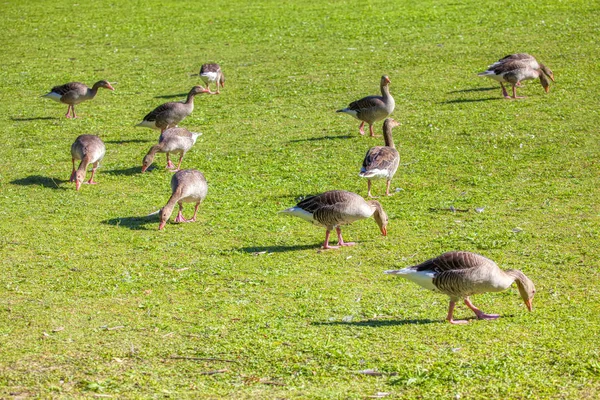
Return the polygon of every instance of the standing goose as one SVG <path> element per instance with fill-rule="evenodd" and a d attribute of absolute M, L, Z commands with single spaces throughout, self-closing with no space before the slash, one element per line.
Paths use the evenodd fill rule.
<path fill-rule="evenodd" d="M 333 190 L 314 196 L 306 198 L 295 206 L 280 212 L 293 215 L 301 218 L 316 225 L 322 226 L 326 228 L 326 234 L 323 249 L 334 249 L 340 246 L 351 246 L 356 243 L 343 241 L 340 226 L 350 224 L 355 221 L 367 218 L 373 216 L 383 235 L 387 236 L 387 229 L 388 219 L 387 215 L 378 201 L 366 201 L 359 195 L 351 192 L 339 190 Z M 329 241 L 330 233 L 334 228 L 337 233 L 339 246 L 333 246 L 329 245 Z"/>
<path fill-rule="evenodd" d="M 160 211 L 160 219 L 159 230 L 162 230 L 170 217 L 176 204 L 179 204 L 179 211 L 174 222 L 195 222 L 199 205 L 203 201 L 207 194 L 208 188 L 206 179 L 202 173 L 194 169 L 187 169 L 176 172 L 173 176 L 171 180 L 172 195 L 165 206 Z M 182 202 L 195 202 L 195 207 L 193 217 L 187 221 L 183 216 L 182 212 L 183 206 Z"/>
<path fill-rule="evenodd" d="M 179 170 L 182 160 L 187 151 L 189 151 L 194 144 L 201 133 L 193 133 L 184 128 L 176 128 L 178 127 L 165 130 L 159 137 L 159 143 L 151 147 L 149 151 L 143 159 L 142 173 L 146 171 L 148 167 L 152 164 L 156 153 L 166 153 L 167 163 L 166 169 L 175 169 L 175 172 Z M 170 159 L 170 153 L 179 153 L 180 155 L 177 167 L 174 166 Z"/>
<path fill-rule="evenodd" d="M 203 81 L 206 85 L 209 94 L 220 94 L 219 86 L 224 87 L 225 78 L 222 72 L 220 65 L 216 63 L 207 63 L 202 65 L 200 70 L 199 75 Z M 210 91 L 210 83 L 216 83 L 216 92 Z"/>
<path fill-rule="evenodd" d="M 365 135 L 364 126 L 365 122 L 369 123 L 370 136 L 374 138 L 373 124 L 378 121 L 382 120 L 390 115 L 394 110 L 395 106 L 395 102 L 389 91 L 390 78 L 385 75 L 381 77 L 380 86 L 382 96 L 368 96 L 353 102 L 346 108 L 338 110 L 336 111 L 349 114 L 362 121 L 359 130 L 361 135 Z"/>
<path fill-rule="evenodd" d="M 368 150 L 364 159 L 359 176 L 368 179 L 368 196 L 373 197 L 371 193 L 371 180 L 383 178 L 387 179 L 386 190 L 386 196 L 390 196 L 390 184 L 392 179 L 398 168 L 400 157 L 398 152 L 395 147 L 392 135 L 392 129 L 400 124 L 391 118 L 387 118 L 384 122 L 383 127 L 385 146 L 376 146 Z"/>
<path fill-rule="evenodd" d="M 50 92 L 43 96 L 68 105 L 68 109 L 65 115 L 66 118 L 77 118 L 74 108 L 75 105 L 87 100 L 93 99 L 96 95 L 99 88 L 105 88 L 113 91 L 114 89 L 110 83 L 104 79 L 95 83 L 91 89 L 84 84 L 79 82 L 72 82 L 62 85 L 53 87 Z M 70 114 L 72 109 L 73 115 Z"/>
<path fill-rule="evenodd" d="M 467 320 L 453 320 L 453 313 L 456 302 L 463 298 L 465 304 L 481 319 L 497 319 L 500 315 L 494 314 L 485 314 L 471 303 L 469 296 L 476 294 L 490 292 L 499 292 L 506 289 L 516 282 L 519 292 L 529 311 L 532 311 L 532 302 L 535 292 L 534 283 L 519 270 L 502 270 L 492 261 L 485 257 L 474 253 L 462 251 L 455 251 L 446 253 L 417 265 L 399 270 L 389 270 L 384 273 L 398 275 L 414 282 L 427 289 L 447 294 L 450 298 L 448 314 L 446 319 L 452 324 L 467 324 Z"/>
<path fill-rule="evenodd" d="M 143 121 L 136 126 L 146 127 L 153 129 L 158 129 L 162 132 L 169 128 L 177 126 L 181 121 L 192 113 L 194 108 L 194 98 L 197 94 L 206 93 L 209 91 L 201 86 L 194 86 L 190 91 L 185 102 L 170 102 L 160 105 L 144 117 Z"/>
<path fill-rule="evenodd" d="M 507 99 L 511 99 L 504 85 L 504 82 L 511 83 L 513 94 L 512 98 L 523 98 L 516 95 L 516 87 L 521 85 L 521 81 L 539 78 L 541 84 L 547 93 L 549 90 L 549 85 L 548 78 L 554 82 L 554 76 L 552 71 L 543 64 L 537 62 L 534 57 L 526 53 L 519 53 L 508 55 L 489 66 L 487 70 L 477 75 L 488 77 L 497 81 L 501 84 L 503 96 Z"/>
<path fill-rule="evenodd" d="M 76 190 L 79 190 L 82 183 L 85 179 L 88 165 L 92 163 L 92 174 L 87 184 L 94 184 L 98 183 L 93 180 L 96 170 L 104 156 L 106 151 L 105 145 L 99 137 L 94 135 L 79 135 L 71 146 L 72 164 L 72 172 L 70 180 L 71 182 L 76 181 Z M 81 161 L 77 170 L 75 170 L 75 160 L 81 160 Z"/>

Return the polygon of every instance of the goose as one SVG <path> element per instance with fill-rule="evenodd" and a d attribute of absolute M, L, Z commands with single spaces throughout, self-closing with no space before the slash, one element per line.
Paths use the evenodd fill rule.
<path fill-rule="evenodd" d="M 175 219 L 175 223 L 186 222 L 195 222 L 199 205 L 203 201 L 207 194 L 208 189 L 207 182 L 203 174 L 197 170 L 193 169 L 185 169 L 177 172 L 172 176 L 171 183 L 172 195 L 164 207 L 160 211 L 160 217 L 159 230 L 163 229 L 170 217 L 176 204 L 179 204 L 179 211 Z M 182 211 L 184 202 L 195 202 L 195 207 L 193 217 L 187 221 L 183 216 Z"/>
<path fill-rule="evenodd" d="M 365 156 L 359 176 L 368 179 L 368 197 L 373 197 L 371 193 L 371 180 L 383 178 L 387 179 L 386 190 L 386 196 L 390 196 L 390 184 L 392 179 L 398 168 L 400 158 L 399 154 L 394 145 L 392 134 L 392 129 L 400 124 L 391 118 L 387 118 L 384 122 L 383 127 L 385 146 L 376 146 L 368 150 Z"/>
<path fill-rule="evenodd" d="M 90 179 L 85 183 L 90 184 L 94 184 L 98 183 L 93 180 L 96 170 L 104 156 L 106 151 L 105 145 L 99 137 L 94 135 L 79 135 L 71 146 L 72 164 L 72 173 L 70 179 L 71 182 L 75 181 L 76 185 L 76 190 L 78 191 L 86 176 L 86 171 L 89 164 L 92 164 L 92 173 Z M 79 167 L 75 170 L 75 160 L 81 160 Z"/>
<path fill-rule="evenodd" d="M 93 99 L 96 95 L 99 88 L 105 88 L 114 91 L 113 87 L 107 80 L 101 80 L 96 82 L 91 89 L 84 84 L 79 82 L 72 82 L 62 85 L 53 87 L 50 92 L 42 96 L 49 98 L 61 103 L 68 104 L 68 109 L 65 115 L 66 118 L 77 118 L 74 108 L 75 105 L 87 100 Z M 72 109 L 73 115 L 70 114 Z"/>
<path fill-rule="evenodd" d="M 181 121 L 192 113 L 194 108 L 194 98 L 197 94 L 208 93 L 208 90 L 200 86 L 194 86 L 187 95 L 186 101 L 182 102 L 170 102 L 162 104 L 146 115 L 143 119 L 143 121 L 135 126 L 145 127 L 153 129 L 158 129 L 162 132 L 169 128 L 177 126 Z"/>
<path fill-rule="evenodd" d="M 203 81 L 206 85 L 209 94 L 220 94 L 219 86 L 224 87 L 225 78 L 222 72 L 220 65 L 216 63 L 207 63 L 202 65 L 200 70 L 199 75 Z M 214 83 L 212 82 L 216 83 L 216 92 L 210 91 L 210 83 Z"/>
<path fill-rule="evenodd" d="M 418 265 L 398 270 L 389 270 L 384 272 L 387 274 L 398 275 L 416 283 L 424 288 L 443 293 L 450 297 L 448 314 L 446 319 L 452 324 L 467 324 L 467 320 L 453 320 L 453 313 L 456 302 L 463 298 L 465 304 L 472 310 L 479 319 L 496 319 L 500 316 L 496 314 L 485 314 L 471 303 L 469 296 L 481 293 L 503 291 L 516 282 L 519 292 L 529 311 L 532 311 L 532 302 L 535 292 L 535 288 L 533 282 L 519 270 L 502 270 L 491 260 L 479 254 L 463 251 L 446 252 L 439 257 L 433 258 Z"/>
<path fill-rule="evenodd" d="M 351 246 L 356 244 L 352 242 L 344 242 L 341 232 L 340 226 L 350 224 L 355 221 L 367 218 L 373 216 L 383 235 L 387 237 L 387 231 L 388 219 L 387 215 L 378 201 L 366 201 L 359 195 L 355 193 L 341 190 L 333 190 L 314 196 L 309 197 L 299 202 L 296 206 L 281 211 L 281 213 L 293 215 L 301 218 L 316 225 L 322 226 L 326 228 L 326 234 L 323 249 L 335 249 L 341 246 Z M 337 233 L 339 246 L 335 246 L 329 245 L 329 241 L 330 233 L 334 228 Z"/>
<path fill-rule="evenodd" d="M 518 53 L 506 56 L 498 61 L 489 66 L 487 70 L 478 74 L 480 76 L 488 77 L 497 81 L 501 84 L 503 96 L 507 99 L 511 99 L 504 85 L 504 82 L 511 83 L 513 91 L 512 99 L 520 98 L 524 98 L 516 95 L 516 87 L 521 85 L 521 81 L 539 78 L 542 86 L 547 93 L 549 89 L 548 77 L 554 82 L 554 76 L 552 71 L 543 64 L 538 62 L 534 57 L 526 53 Z"/>
<path fill-rule="evenodd" d="M 353 102 L 346 108 L 335 111 L 349 114 L 362 121 L 359 128 L 360 135 L 365 135 L 364 126 L 365 122 L 369 123 L 370 136 L 374 138 L 373 125 L 374 123 L 387 117 L 394 111 L 395 106 L 395 102 L 389 91 L 390 78 L 385 75 L 381 77 L 380 86 L 382 96 L 368 96 Z"/>
<path fill-rule="evenodd" d="M 175 169 L 175 171 L 179 171 L 182 160 L 187 151 L 189 151 L 195 143 L 197 139 L 202 133 L 197 133 L 191 132 L 184 128 L 180 128 L 176 127 L 165 130 L 159 137 L 159 143 L 151 147 L 143 160 L 142 167 L 142 173 L 146 171 L 148 167 L 152 164 L 156 153 L 166 153 L 167 163 L 166 169 Z M 170 153 L 179 153 L 180 155 L 177 167 L 176 168 L 170 159 Z"/>

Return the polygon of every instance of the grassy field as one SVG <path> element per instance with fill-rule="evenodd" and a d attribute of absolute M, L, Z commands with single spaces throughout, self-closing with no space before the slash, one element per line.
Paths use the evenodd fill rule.
<path fill-rule="evenodd" d="M 336 398 L 521 399 L 595 399 L 600 397 L 600 245 L 599 49 L 600 7 L 595 1 L 419 2 L 369 1 L 215 1 L 208 3 L 176 1 L 9 1 L 2 3 L 3 61 L 0 71 L 0 217 L 0 398 Z M 295 204 L 301 196 L 340 188 L 366 195 L 366 182 L 357 176 L 365 151 L 383 140 L 359 136 L 357 120 L 334 112 L 359 97 L 377 93 L 381 74 L 389 74 L 396 107 L 393 117 L 403 124 L 393 132 L 403 161 L 393 182 L 394 197 L 380 199 L 391 220 L 385 238 L 371 219 L 344 228 L 344 238 L 359 245 L 339 250 L 319 251 L 325 231 L 276 212 Z M 210 188 L 196 224 L 169 224 L 159 232 L 157 219 L 144 217 L 167 203 L 171 175 L 161 154 L 150 173 L 140 174 L 142 158 L 158 137 L 156 131 L 133 127 L 148 112 L 165 101 L 180 100 L 201 79 L 191 76 L 206 61 L 220 62 L 228 81 L 220 96 L 197 96 L 195 112 L 180 125 L 203 134 L 183 162 L 183 168 L 198 168 L 207 178 Z M 473 301 L 485 311 L 503 314 L 502 319 L 452 326 L 444 321 L 448 299 L 382 271 L 412 265 L 447 251 L 460 249 L 481 253 L 505 268 L 519 268 L 537 284 L 534 312 L 528 313 L 515 287 L 503 293 L 476 296 Z M 503 100 L 498 83 L 476 76 L 496 59 L 513 52 L 531 52 L 555 72 L 556 81 L 547 95 L 536 81 L 519 89 L 525 100 Z M 85 184 L 78 193 L 70 182 L 70 143 L 81 133 L 100 135 L 108 149 L 94 187 Z M 65 120 L 66 106 L 39 97 L 55 85 L 77 80 L 90 85 L 101 78 L 115 83 L 115 92 L 101 90 L 95 100 L 77 106 L 78 120 Z M 474 316 L 461 304 L 455 317 Z M 377 182 L 373 192 L 382 193 L 385 183 Z"/>

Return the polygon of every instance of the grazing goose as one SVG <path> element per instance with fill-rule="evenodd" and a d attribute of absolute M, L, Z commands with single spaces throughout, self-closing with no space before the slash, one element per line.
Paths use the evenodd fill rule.
<path fill-rule="evenodd" d="M 511 99 L 504 85 L 504 81 L 512 85 L 514 99 L 524 97 L 516 96 L 516 87 L 521 85 L 521 81 L 539 78 L 541 84 L 547 93 L 549 90 L 549 83 L 547 77 L 554 81 L 554 76 L 552 71 L 547 67 L 539 62 L 531 55 L 524 53 L 517 53 L 505 57 L 489 66 L 487 70 L 477 75 L 488 77 L 497 81 L 501 84 L 503 96 L 507 99 Z"/>
<path fill-rule="evenodd" d="M 383 127 L 385 146 L 376 146 L 368 150 L 364 159 L 359 176 L 363 177 L 368 179 L 368 196 L 373 197 L 371 193 L 371 180 L 383 178 L 387 179 L 386 190 L 386 196 L 390 196 L 390 183 L 398 167 L 400 158 L 399 154 L 394 145 L 392 134 L 392 129 L 400 124 L 391 118 L 387 118 L 384 122 Z"/>
<path fill-rule="evenodd" d="M 365 135 L 364 126 L 365 122 L 369 123 L 370 136 L 374 137 L 373 126 L 374 123 L 387 117 L 392 113 L 395 107 L 395 102 L 389 91 L 389 87 L 390 81 L 389 77 L 385 75 L 381 77 L 380 85 L 382 96 L 368 96 L 353 102 L 346 108 L 338 110 L 336 111 L 349 114 L 362 121 L 359 130 L 361 135 Z"/>
<path fill-rule="evenodd" d="M 79 82 L 72 82 L 62 85 L 53 87 L 50 92 L 43 96 L 68 105 L 68 109 L 65 115 L 66 118 L 77 118 L 74 108 L 75 105 L 87 100 L 93 99 L 96 95 L 99 87 L 105 88 L 113 91 L 114 89 L 108 81 L 102 80 L 95 83 L 91 89 L 84 84 Z M 72 109 L 73 115 L 70 114 Z"/>
<path fill-rule="evenodd" d="M 224 87 L 225 78 L 223 74 L 220 66 L 216 63 L 207 63 L 202 65 L 200 70 L 199 75 L 203 81 L 206 85 L 209 94 L 220 94 L 219 86 Z M 210 83 L 216 83 L 216 92 L 210 91 Z"/>
<path fill-rule="evenodd" d="M 91 176 L 87 184 L 94 184 L 98 183 L 93 180 L 96 170 L 104 156 L 106 151 L 105 145 L 99 137 L 94 135 L 79 135 L 71 146 L 72 164 L 72 173 L 70 179 L 71 182 L 76 181 L 76 190 L 79 190 L 82 183 L 85 179 L 86 175 L 86 171 L 89 164 L 93 166 Z M 81 160 L 81 161 L 77 170 L 75 170 L 75 160 Z"/>
<path fill-rule="evenodd" d="M 496 319 L 500 315 L 492 314 L 485 314 L 471 303 L 469 296 L 481 293 L 503 291 L 516 282 L 519 292 L 529 311 L 532 311 L 532 302 L 535 292 L 534 283 L 519 270 L 502 270 L 492 261 L 478 254 L 462 251 L 446 252 L 439 257 L 428 260 L 421 264 L 399 270 L 389 270 L 384 273 L 399 275 L 420 285 L 425 288 L 446 294 L 450 297 L 450 301 L 447 319 L 451 324 L 466 324 L 467 320 L 453 320 L 453 313 L 456 302 L 462 298 L 467 306 L 481 319 Z"/>
<path fill-rule="evenodd" d="M 165 206 L 160 211 L 160 219 L 159 230 L 162 230 L 170 217 L 176 204 L 179 204 L 179 211 L 174 222 L 195 222 L 199 205 L 207 195 L 208 188 L 206 179 L 202 173 L 194 169 L 187 169 L 176 172 L 171 179 L 171 183 L 172 195 Z M 195 202 L 195 207 L 193 217 L 187 221 L 183 216 L 182 212 L 183 206 L 182 202 Z"/>
<path fill-rule="evenodd" d="M 166 153 L 167 163 L 166 169 L 174 169 L 178 171 L 185 153 L 190 150 L 201 133 L 193 133 L 184 128 L 180 128 L 176 127 L 165 130 L 159 137 L 159 143 L 151 147 L 149 151 L 143 159 L 142 173 L 146 171 L 153 161 L 156 153 Z M 180 155 L 177 167 L 174 166 L 170 159 L 170 153 L 179 153 Z"/>
<path fill-rule="evenodd" d="M 378 201 L 366 201 L 359 195 L 351 192 L 339 190 L 333 190 L 314 196 L 306 198 L 295 206 L 280 212 L 293 215 L 326 228 L 326 235 L 323 249 L 334 249 L 340 246 L 351 246 L 356 243 L 343 241 L 340 226 L 350 224 L 355 221 L 367 218 L 373 216 L 383 235 L 387 236 L 387 229 L 388 219 L 387 215 Z M 339 246 L 333 246 L 329 245 L 330 232 L 335 228 L 337 233 Z"/>
<path fill-rule="evenodd" d="M 143 121 L 136 126 L 146 127 L 153 129 L 158 129 L 162 132 L 169 128 L 177 126 L 181 121 L 192 113 L 194 108 L 194 98 L 197 94 L 208 93 L 208 90 L 200 86 L 194 86 L 188 94 L 185 102 L 170 102 L 160 105 L 144 117 Z"/>

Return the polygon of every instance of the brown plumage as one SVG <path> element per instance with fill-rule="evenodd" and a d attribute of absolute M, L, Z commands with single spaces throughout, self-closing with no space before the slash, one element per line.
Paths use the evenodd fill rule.
<path fill-rule="evenodd" d="M 169 128 L 176 127 L 181 121 L 192 113 L 194 109 L 194 98 L 196 95 L 209 92 L 209 91 L 201 86 L 194 86 L 189 92 L 185 101 L 183 102 L 170 102 L 162 104 L 146 115 L 141 123 L 135 126 L 147 127 L 153 129 L 158 129 L 162 132 Z"/>
<path fill-rule="evenodd" d="M 172 169 L 179 170 L 182 160 L 187 151 L 189 151 L 194 144 L 201 133 L 193 133 L 184 128 L 177 127 L 168 129 L 161 133 L 158 144 L 152 146 L 144 158 L 142 164 L 142 173 L 146 171 L 148 167 L 152 164 L 156 153 L 166 153 L 167 163 L 166 169 Z M 179 153 L 180 155 L 178 165 L 175 167 L 171 161 L 170 156 L 171 153 Z"/>
<path fill-rule="evenodd" d="M 519 270 L 502 270 L 491 260 L 478 254 L 464 251 L 447 252 L 440 256 L 426 261 L 418 265 L 398 270 L 389 270 L 384 272 L 388 274 L 399 275 L 418 284 L 424 288 L 444 293 L 450 297 L 449 309 L 447 319 L 452 324 L 463 324 L 468 322 L 463 320 L 453 320 L 453 313 L 455 305 L 458 300 L 463 299 L 466 305 L 481 319 L 495 319 L 500 316 L 496 314 L 485 314 L 471 303 L 469 296 L 481 293 L 503 291 L 516 282 L 519 292 L 529 311 L 532 311 L 532 302 L 535 292 L 534 283 Z"/>
<path fill-rule="evenodd" d="M 351 242 L 344 242 L 341 233 L 340 226 L 350 224 L 355 221 L 373 216 L 383 235 L 387 236 L 387 230 L 388 218 L 380 203 L 376 201 L 366 201 L 360 196 L 352 192 L 338 190 L 334 190 L 306 198 L 295 206 L 282 211 L 281 212 L 299 217 L 314 224 L 322 226 L 326 228 L 326 236 L 323 249 L 338 248 L 338 246 L 329 246 L 329 240 L 330 232 L 335 228 L 338 238 L 338 244 L 341 246 L 350 246 L 356 244 Z"/>
<path fill-rule="evenodd" d="M 76 190 L 79 190 L 81 185 L 85 179 L 87 168 L 91 163 L 93 167 L 91 176 L 87 184 L 97 184 L 93 179 L 100 162 L 103 158 L 106 151 L 104 143 L 98 136 L 92 135 L 79 135 L 71 146 L 72 164 L 72 173 L 70 179 L 71 182 L 76 181 Z M 81 160 L 81 161 L 77 170 L 75 168 L 75 160 Z"/>
<path fill-rule="evenodd" d="M 66 114 L 66 118 L 77 118 L 74 108 L 75 105 L 87 100 L 93 99 L 96 95 L 99 88 L 105 88 L 110 90 L 114 90 L 111 84 L 104 80 L 102 80 L 95 83 L 91 89 L 84 84 L 79 82 L 72 82 L 62 85 L 53 87 L 50 92 L 43 96 L 68 105 L 68 109 Z M 73 114 L 71 117 L 70 113 L 72 109 Z"/>
<path fill-rule="evenodd" d="M 380 86 L 382 96 L 368 96 L 353 102 L 346 108 L 338 110 L 336 111 L 349 114 L 362 121 L 359 130 L 360 134 L 364 136 L 364 126 L 365 122 L 369 124 L 370 134 L 373 138 L 375 136 L 373 129 L 373 124 L 378 121 L 385 119 L 394 111 L 395 105 L 394 99 L 391 95 L 389 89 L 390 80 L 388 76 L 385 75 L 381 77 Z"/>
<path fill-rule="evenodd" d="M 385 146 L 376 146 L 368 150 L 365 156 L 359 176 L 363 177 L 368 179 L 368 196 L 373 197 L 371 193 L 371 179 L 387 179 L 386 188 L 386 196 L 390 196 L 390 187 L 391 181 L 398 168 L 400 157 L 393 140 L 392 131 L 394 127 L 399 126 L 399 123 L 388 117 L 384 122 L 383 127 Z"/>
<path fill-rule="evenodd" d="M 194 169 L 187 169 L 176 172 L 171 179 L 171 184 L 172 194 L 166 205 L 160 211 L 160 217 L 159 230 L 162 230 L 170 217 L 176 204 L 180 207 L 175 222 L 195 222 L 199 205 L 203 201 L 207 194 L 208 188 L 206 179 L 202 173 Z M 195 207 L 193 217 L 187 221 L 183 216 L 182 212 L 183 206 L 183 202 L 191 202 L 195 203 Z"/>
<path fill-rule="evenodd" d="M 516 95 L 516 87 L 521 86 L 521 81 L 539 78 L 541 84 L 547 93 L 549 90 L 549 85 L 548 78 L 554 82 L 554 77 L 553 72 L 543 64 L 538 62 L 534 57 L 526 53 L 519 53 L 506 56 L 489 66 L 487 70 L 477 75 L 488 77 L 497 81 L 501 84 L 503 96 L 508 99 L 511 99 L 504 86 L 504 82 L 512 84 L 513 99 L 522 98 Z"/>

